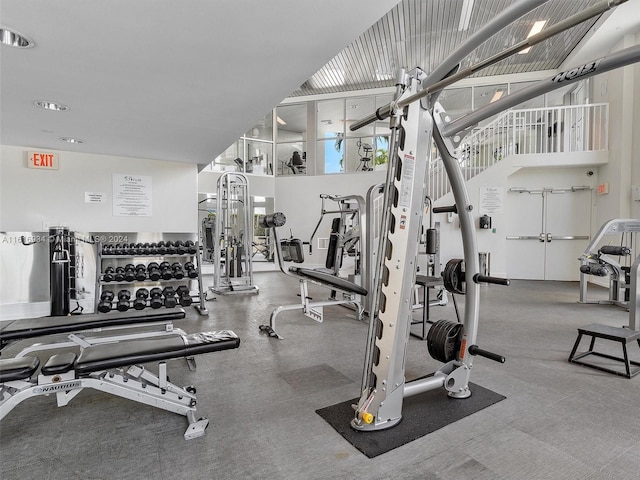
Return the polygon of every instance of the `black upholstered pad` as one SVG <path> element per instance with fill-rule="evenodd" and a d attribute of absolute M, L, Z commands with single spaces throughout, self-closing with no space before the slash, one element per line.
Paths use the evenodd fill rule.
<path fill-rule="evenodd" d="M 349 293 L 363 295 L 367 295 L 367 290 L 359 285 L 329 273 L 322 272 L 317 270 L 297 267 L 290 267 L 290 271 L 300 276 L 315 280 L 330 287 Z"/>
<path fill-rule="evenodd" d="M 20 358 L 0 359 L 0 383 L 16 380 L 19 380 L 29 378 L 37 369 L 40 363 L 39 358 L 37 357 L 18 357 Z"/>
<path fill-rule="evenodd" d="M 176 335 L 146 339 L 128 340 L 110 344 L 100 344 L 84 349 L 76 361 L 75 370 L 80 375 L 96 371 L 180 357 L 186 357 L 198 354 L 237 348 L 241 341 L 234 332 L 226 330 L 214 332 L 204 332 L 182 336 Z"/>
<path fill-rule="evenodd" d="M 73 369 L 75 361 L 77 357 L 76 353 L 69 352 L 67 353 L 57 354 L 50 357 L 40 370 L 43 375 L 53 375 L 65 373 Z"/>
<path fill-rule="evenodd" d="M 185 318 L 185 312 L 181 309 L 175 309 L 170 311 L 155 312 L 151 311 L 134 311 L 125 313 L 115 312 L 104 314 L 94 314 L 71 316 L 46 317 L 18 320 L 14 321 L 0 327 L 0 340 L 3 344 L 7 342 L 48 335 L 75 332 L 97 328 L 101 328 L 141 323 L 175 320 Z"/>

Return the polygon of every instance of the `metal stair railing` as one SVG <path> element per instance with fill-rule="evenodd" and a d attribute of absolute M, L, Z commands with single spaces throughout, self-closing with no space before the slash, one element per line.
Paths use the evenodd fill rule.
<path fill-rule="evenodd" d="M 608 103 L 510 110 L 503 112 L 492 121 L 468 135 L 460 145 L 457 155 L 466 181 L 510 155 L 566 153 L 572 152 L 608 150 Z M 429 194 L 434 201 L 448 193 L 451 188 L 441 160 L 439 156 L 431 162 L 429 178 Z"/>

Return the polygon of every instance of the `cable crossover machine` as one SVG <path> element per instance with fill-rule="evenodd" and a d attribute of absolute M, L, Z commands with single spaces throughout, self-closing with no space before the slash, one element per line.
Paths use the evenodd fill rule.
<path fill-rule="evenodd" d="M 471 205 L 460 166 L 454 152 L 468 133 L 477 123 L 519 103 L 587 77 L 640 61 L 640 46 L 631 47 L 560 73 L 476 110 L 454 121 L 437 101 L 438 95 L 445 87 L 555 35 L 626 1 L 603 1 L 546 29 L 479 63 L 460 70 L 460 62 L 478 46 L 509 24 L 540 5 L 547 0 L 521 0 L 510 5 L 470 37 L 429 74 L 417 68 L 408 72 L 400 68 L 396 80 L 396 91 L 393 101 L 349 127 L 354 131 L 373 122 L 390 119 L 390 163 L 387 174 L 381 234 L 377 249 L 374 281 L 367 304 L 372 308 L 369 326 L 360 396 L 350 425 L 356 430 L 371 431 L 389 428 L 401 422 L 404 398 L 443 387 L 450 397 L 461 399 L 470 397 L 469 381 L 474 356 L 481 356 L 500 362 L 506 361 L 501 355 L 481 349 L 477 344 L 480 283 L 508 285 L 510 280 L 481 275 Z M 459 214 L 464 256 L 445 272 L 449 277 L 446 283 L 454 285 L 457 291 L 465 293 L 464 317 L 461 323 L 439 320 L 430 327 L 427 339 L 429 354 L 444 364 L 433 375 L 409 382 L 405 382 L 405 359 L 411 321 L 412 295 L 415 281 L 419 239 L 422 223 L 424 200 L 428 194 L 425 185 L 432 153 L 432 141 L 441 155 L 456 204 L 432 209 L 434 213 L 453 212 Z"/>

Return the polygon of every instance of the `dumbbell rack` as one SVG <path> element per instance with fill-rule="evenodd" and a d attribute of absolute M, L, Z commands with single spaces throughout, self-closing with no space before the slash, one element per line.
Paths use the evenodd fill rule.
<path fill-rule="evenodd" d="M 164 287 L 174 285 L 185 285 L 190 286 L 193 282 L 197 283 L 197 300 L 191 305 L 202 315 L 209 315 L 206 306 L 206 293 L 203 289 L 200 252 L 199 244 L 195 242 L 196 253 L 173 254 L 103 255 L 103 242 L 97 242 L 96 269 L 95 310 L 97 314 L 101 295 L 105 287 L 113 286 L 112 290 L 114 294 L 113 304 L 117 304 L 117 292 L 129 285 L 131 292 L 131 303 L 135 298 L 135 291 L 140 288 L 146 288 L 150 290 L 155 287 Z M 103 279 L 104 270 L 109 266 L 123 266 L 127 263 L 137 264 L 144 263 L 146 267 L 152 262 L 160 263 L 164 261 L 180 261 L 183 265 L 189 260 L 196 266 L 197 278 L 191 278 L 186 275 L 181 280 L 176 278 L 153 280 L 149 279 L 128 281 L 124 280 L 118 281 L 114 280 L 107 282 Z M 111 260 L 112 265 L 105 264 Z M 123 260 L 130 260 L 128 263 Z M 194 290 L 190 288 L 190 293 Z"/>

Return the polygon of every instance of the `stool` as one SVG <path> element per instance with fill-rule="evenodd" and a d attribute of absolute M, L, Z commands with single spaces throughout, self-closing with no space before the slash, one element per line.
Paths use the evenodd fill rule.
<path fill-rule="evenodd" d="M 629 360 L 627 350 L 627 344 L 636 341 L 640 347 L 640 331 L 632 330 L 628 328 L 615 327 L 599 324 L 591 324 L 584 327 L 578 328 L 578 336 L 569 357 L 569 362 L 580 364 L 592 368 L 628 378 L 630 378 L 640 373 L 640 368 L 634 368 L 632 371 L 631 366 L 640 367 L 640 363 Z M 594 351 L 595 338 L 600 338 L 620 343 L 622 347 L 623 358 L 599 352 Z M 624 363 L 625 368 L 625 372 L 578 360 L 589 355 L 593 355 Z M 591 336 L 591 339 L 588 351 L 576 355 L 576 352 L 583 335 Z"/>
<path fill-rule="evenodd" d="M 443 278 L 417 274 L 416 277 L 415 284 L 423 287 L 423 311 L 422 320 L 416 321 L 412 321 L 410 325 L 421 324 L 421 334 L 416 334 L 410 331 L 410 335 L 414 336 L 422 340 L 426 340 L 427 336 L 427 323 L 434 323 L 429 320 L 429 305 L 430 301 L 429 296 L 429 289 L 443 284 Z"/>

